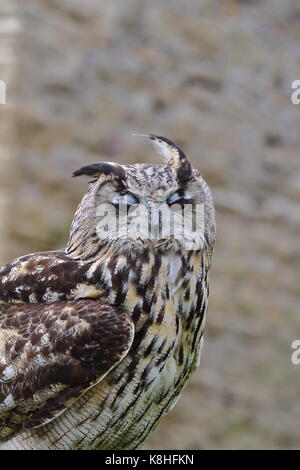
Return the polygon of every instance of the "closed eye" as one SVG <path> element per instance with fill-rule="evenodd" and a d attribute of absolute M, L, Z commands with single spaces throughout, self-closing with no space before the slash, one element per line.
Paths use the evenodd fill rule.
<path fill-rule="evenodd" d="M 191 203 L 192 201 L 192 199 L 185 194 L 184 190 L 179 189 L 179 190 L 173 193 L 168 197 L 167 202 L 168 205 L 171 206 L 174 204 L 180 204 Z"/>
<path fill-rule="evenodd" d="M 136 197 L 133 193 L 126 191 L 120 193 L 121 199 L 121 201 L 129 206 L 135 205 L 140 203 L 138 202 L 140 202 L 137 196 Z"/>
<path fill-rule="evenodd" d="M 180 196 L 178 192 L 176 192 L 172 194 L 168 197 L 167 202 L 167 204 L 170 206 L 175 203 L 179 201 L 182 197 Z"/>

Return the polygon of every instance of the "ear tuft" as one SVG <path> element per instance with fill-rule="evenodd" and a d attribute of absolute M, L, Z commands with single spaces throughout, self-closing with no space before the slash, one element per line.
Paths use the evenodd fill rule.
<path fill-rule="evenodd" d="M 166 137 L 150 134 L 149 137 L 155 146 L 158 151 L 163 157 L 163 158 L 170 167 L 174 168 L 177 173 L 177 179 L 179 184 L 183 186 L 192 178 L 192 168 L 190 163 L 183 151 L 173 142 Z"/>
<path fill-rule="evenodd" d="M 123 180 L 126 178 L 126 174 L 124 168 L 120 165 L 114 163 L 106 162 L 102 162 L 100 163 L 96 163 L 85 166 L 74 172 L 72 176 L 74 177 L 83 176 L 87 176 L 96 178 L 102 176 L 109 176 Z"/>
<path fill-rule="evenodd" d="M 169 139 L 165 137 L 159 135 L 149 134 L 138 134 L 134 133 L 133 136 L 145 137 L 151 140 L 154 146 L 157 151 L 162 157 L 165 163 L 171 163 L 175 165 L 179 163 L 179 160 L 187 160 L 187 158 L 183 151 L 173 142 Z"/>
<path fill-rule="evenodd" d="M 159 154 L 161 154 L 164 161 L 168 164 L 171 160 L 174 163 L 180 159 L 186 159 L 184 152 L 173 142 L 169 139 L 165 137 L 152 134 L 149 134 L 149 139 L 151 140 Z"/>
<path fill-rule="evenodd" d="M 152 134 L 143 135 L 141 134 L 132 134 L 137 136 L 146 137 L 150 139 L 154 145 L 156 149 L 162 156 L 164 160 L 170 168 L 172 168 L 176 171 L 178 183 L 182 186 L 186 184 L 191 180 L 192 176 L 192 167 L 189 161 L 183 151 L 172 141 L 165 137 Z"/>
<path fill-rule="evenodd" d="M 73 172 L 72 176 L 74 177 L 83 176 L 95 176 L 99 175 L 99 164 L 95 163 L 95 164 L 88 165 L 81 168 L 74 172 Z"/>

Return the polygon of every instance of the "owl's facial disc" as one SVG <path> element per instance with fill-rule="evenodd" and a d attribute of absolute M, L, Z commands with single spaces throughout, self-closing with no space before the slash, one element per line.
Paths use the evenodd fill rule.
<path fill-rule="evenodd" d="M 154 248 L 159 247 L 174 249 L 181 249 L 186 241 L 193 243 L 203 239 L 203 223 L 193 219 L 194 215 L 199 208 L 203 216 L 206 194 L 204 181 L 192 168 L 190 163 L 180 148 L 166 138 L 159 136 L 148 136 L 167 162 L 161 165 L 153 164 L 142 164 L 122 165 L 108 162 L 92 164 L 82 168 L 75 172 L 73 176 L 86 175 L 92 177 L 92 184 L 88 199 L 95 218 L 96 229 L 99 239 L 106 244 L 117 244 L 120 249 Z"/>
<path fill-rule="evenodd" d="M 148 248 L 170 251 L 184 249 L 187 244 L 195 244 L 199 240 L 193 217 L 197 203 L 197 197 L 198 187 L 192 182 L 185 187 L 178 187 L 178 183 L 164 172 L 162 168 L 151 168 L 140 165 L 132 165 L 127 172 L 126 189 L 119 190 L 112 181 L 100 186 L 98 193 L 98 218 L 97 232 L 100 239 L 105 239 L 106 243 L 118 245 L 118 249 L 131 250 L 136 250 Z M 152 179 L 145 181 L 145 171 L 152 175 Z M 160 177 L 161 172 L 170 184 L 165 184 L 166 180 Z"/>

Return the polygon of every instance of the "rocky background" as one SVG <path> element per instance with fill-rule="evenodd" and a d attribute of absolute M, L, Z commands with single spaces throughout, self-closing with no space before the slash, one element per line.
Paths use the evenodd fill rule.
<path fill-rule="evenodd" d="M 16 141 L 14 133 L 15 131 L 15 116 L 13 103 L 11 99 L 5 104 L 7 93 L 12 91 L 13 85 L 15 80 L 16 56 L 16 41 L 18 34 L 21 30 L 21 25 L 19 17 L 16 13 L 15 5 L 10 0 L 2 0 L 0 4 L 0 107 L 0 241 L 0 263 L 5 259 L 6 251 L 10 245 L 10 231 L 8 226 L 13 208 L 13 191 L 11 191 L 11 181 L 13 180 L 15 159 L 14 144 Z"/>
<path fill-rule="evenodd" d="M 161 423 L 144 447 L 153 449 L 300 448 L 300 366 L 291 365 L 291 341 L 300 338 L 299 302 L 300 232 L 300 172 L 299 157 L 300 135 L 300 107 L 291 103 L 291 82 L 300 78 L 300 5 L 298 0 L 192 0 L 121 0 L 37 0 L 15 1 L 16 11 L 11 10 L 13 2 L 2 0 L 0 10 L 0 78 L 8 80 L 8 104 L 0 107 L 0 161 L 1 263 L 24 253 L 61 247 L 65 244 L 73 212 L 86 184 L 70 178 L 72 171 L 89 162 L 107 160 L 122 162 L 159 161 L 146 141 L 132 138 L 131 132 L 151 132 L 165 135 L 181 144 L 195 165 L 201 169 L 213 190 L 217 207 L 218 241 L 211 277 L 211 295 L 205 347 L 201 366 L 176 407 Z"/>

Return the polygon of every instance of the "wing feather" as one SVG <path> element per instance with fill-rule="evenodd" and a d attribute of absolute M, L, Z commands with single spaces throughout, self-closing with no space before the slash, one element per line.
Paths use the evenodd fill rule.
<path fill-rule="evenodd" d="M 134 332 L 133 323 L 124 310 L 101 301 L 88 299 L 75 301 L 59 301 L 52 304 L 0 304 L 0 440 L 4 440 L 23 427 L 36 427 L 50 421 L 63 412 L 71 403 L 99 381 L 125 357 L 132 343 Z"/>

